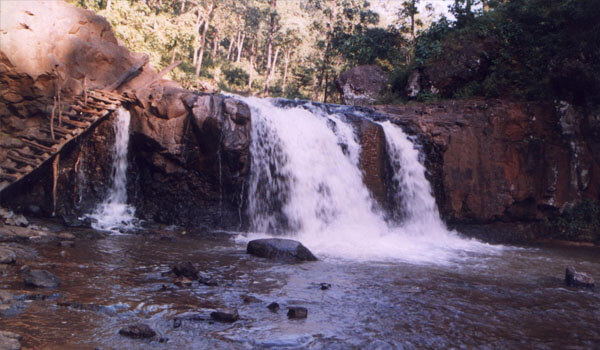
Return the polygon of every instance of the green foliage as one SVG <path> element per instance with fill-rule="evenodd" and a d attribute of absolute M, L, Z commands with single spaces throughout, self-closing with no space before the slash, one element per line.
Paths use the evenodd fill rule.
<path fill-rule="evenodd" d="M 546 221 L 547 227 L 553 231 L 554 237 L 572 240 L 596 242 L 600 240 L 600 205 L 589 199 L 587 199 L 577 205 L 564 211 L 562 215 L 558 216 Z"/>
<path fill-rule="evenodd" d="M 229 84 L 237 87 L 241 87 L 248 83 L 249 74 L 243 69 L 238 67 L 232 67 L 223 71 L 225 79 Z"/>
<path fill-rule="evenodd" d="M 600 43 L 598 35 L 600 31 L 600 2 L 596 0 L 573 0 L 555 1 L 537 0 L 489 1 L 490 11 L 483 13 L 473 10 L 476 1 L 457 0 L 452 9 L 458 21 L 452 23 L 444 19 L 434 24 L 416 40 L 416 63 L 425 67 L 435 60 L 443 60 L 446 56 L 450 64 L 454 58 L 448 55 L 448 49 L 457 51 L 475 41 L 481 42 L 488 40 L 497 44 L 493 52 L 480 51 L 481 58 L 490 61 L 483 77 L 475 81 L 465 80 L 454 95 L 460 97 L 483 96 L 487 97 L 508 96 L 521 99 L 538 100 L 563 99 L 579 105 L 596 105 L 600 103 L 600 96 L 595 92 L 600 86 Z M 471 3 L 471 11 L 467 11 L 467 3 Z"/>

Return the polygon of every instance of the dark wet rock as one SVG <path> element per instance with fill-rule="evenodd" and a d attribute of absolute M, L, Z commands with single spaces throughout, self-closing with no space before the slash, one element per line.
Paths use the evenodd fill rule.
<path fill-rule="evenodd" d="M 243 295 L 242 298 L 243 302 L 248 304 L 251 303 L 257 303 L 262 301 L 258 298 L 250 295 Z"/>
<path fill-rule="evenodd" d="M 171 272 L 177 276 L 179 277 L 181 276 L 189 278 L 189 279 L 194 280 L 198 279 L 198 270 L 194 267 L 192 263 L 188 261 L 184 262 L 181 262 L 177 263 L 173 266 L 172 267 Z"/>
<path fill-rule="evenodd" d="M 21 336 L 15 333 L 6 331 L 0 331 L 0 350 L 20 350 L 21 346 L 20 342 L 22 338 Z"/>
<path fill-rule="evenodd" d="M 87 228 L 91 227 L 92 223 L 92 219 L 88 217 L 80 217 L 76 215 L 66 215 L 62 216 L 63 223 L 68 227 L 75 228 Z"/>
<path fill-rule="evenodd" d="M 307 318 L 307 316 L 308 312 L 306 308 L 302 307 L 288 307 L 288 312 L 287 314 L 288 318 L 293 319 L 300 319 Z"/>
<path fill-rule="evenodd" d="M 4 247 L 0 247 L 0 264 L 11 264 L 15 263 L 16 259 L 16 254 L 11 250 Z"/>
<path fill-rule="evenodd" d="M 258 239 L 249 242 L 247 246 L 247 253 L 256 256 L 276 260 L 301 262 L 302 261 L 314 261 L 319 260 L 307 248 L 297 241 L 286 239 L 273 238 L 269 239 Z"/>
<path fill-rule="evenodd" d="M 165 343 L 169 341 L 170 339 L 166 337 L 162 337 L 158 339 L 159 343 Z"/>
<path fill-rule="evenodd" d="M 190 287 L 193 283 L 193 281 L 184 276 L 178 276 L 180 277 L 176 277 L 173 282 L 174 284 L 180 287 Z"/>
<path fill-rule="evenodd" d="M 233 309 L 221 309 L 223 310 L 219 310 L 212 312 L 211 312 L 210 316 L 212 320 L 219 322 L 228 323 L 232 323 L 238 320 L 239 319 L 239 315 L 237 310 Z"/>
<path fill-rule="evenodd" d="M 327 290 L 331 288 L 331 284 L 327 283 L 320 283 L 319 285 L 321 290 Z"/>
<path fill-rule="evenodd" d="M 44 288 L 57 288 L 61 283 L 60 279 L 51 273 L 45 270 L 29 270 L 28 268 L 22 271 L 24 282 L 26 285 L 35 287 Z"/>
<path fill-rule="evenodd" d="M 204 285 L 214 287 L 218 286 L 218 281 L 210 277 L 206 276 L 200 276 L 198 282 L 199 280 L 199 283 Z"/>
<path fill-rule="evenodd" d="M 162 236 L 158 239 L 161 241 L 170 242 L 174 242 L 176 241 L 175 237 L 169 236 Z"/>
<path fill-rule="evenodd" d="M 280 305 L 276 302 L 271 302 L 267 307 L 270 311 L 275 312 L 276 312 L 280 309 Z"/>
<path fill-rule="evenodd" d="M 57 306 L 68 307 L 74 309 L 88 311 L 92 311 L 96 312 L 101 311 L 106 308 L 105 307 L 101 305 L 91 304 L 80 303 L 76 302 L 65 301 L 61 301 L 56 303 Z"/>
<path fill-rule="evenodd" d="M 594 288 L 595 282 L 593 278 L 589 275 L 585 273 L 581 272 L 577 272 L 573 266 L 566 267 L 565 278 L 565 282 L 567 286 L 573 287 Z"/>
<path fill-rule="evenodd" d="M 3 208 L 0 207 L 0 218 L 4 224 L 11 226 L 14 226 L 27 227 L 29 224 L 28 220 L 22 215 L 16 214 L 13 211 Z"/>
<path fill-rule="evenodd" d="M 173 320 L 173 328 L 177 328 L 181 327 L 182 321 L 182 320 L 177 318 Z"/>
<path fill-rule="evenodd" d="M 76 244 L 72 241 L 60 241 L 59 243 L 58 241 L 58 246 L 63 247 L 74 247 L 75 245 Z"/>
<path fill-rule="evenodd" d="M 5 317 L 13 317 L 19 315 L 26 307 L 22 299 L 24 298 L 18 298 L 14 295 L 8 292 L 9 291 L 0 290 L 0 316 Z"/>
<path fill-rule="evenodd" d="M 119 334 L 123 336 L 135 339 L 140 339 L 151 338 L 156 336 L 156 332 L 152 328 L 146 324 L 140 323 L 129 325 L 119 330 Z"/>

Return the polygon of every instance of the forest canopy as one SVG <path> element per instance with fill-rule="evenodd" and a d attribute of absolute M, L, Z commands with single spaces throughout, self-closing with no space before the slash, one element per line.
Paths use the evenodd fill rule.
<path fill-rule="evenodd" d="M 384 103 L 406 101 L 405 88 L 410 72 L 420 71 L 424 85 L 416 100 L 443 98 L 503 97 L 533 100 L 563 99 L 576 104 L 592 106 L 600 104 L 597 92 L 600 87 L 600 20 L 600 0 L 460 0 L 448 1 L 452 19 L 436 17 L 427 1 L 413 0 L 398 2 L 386 16 L 393 19 L 386 27 L 371 2 L 359 0 L 68 0 L 76 5 L 95 11 L 109 20 L 121 41 L 133 51 L 149 53 L 153 65 L 162 69 L 178 59 L 184 62 L 172 72 L 172 78 L 190 89 L 196 87 L 198 79 L 209 80 L 223 90 L 233 92 L 339 102 L 334 80 L 342 71 L 357 65 L 376 64 L 389 74 L 390 82 Z"/>

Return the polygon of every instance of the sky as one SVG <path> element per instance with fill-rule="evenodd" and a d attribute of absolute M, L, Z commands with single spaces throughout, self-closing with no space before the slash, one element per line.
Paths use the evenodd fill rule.
<path fill-rule="evenodd" d="M 381 15 L 381 20 L 380 24 L 385 25 L 383 26 L 390 24 L 395 19 L 397 10 L 404 0 L 371 0 L 372 8 Z M 448 6 L 453 3 L 454 0 L 421 0 L 419 7 L 419 12 L 424 12 L 425 6 L 429 3 L 433 5 L 435 13 L 438 16 L 442 14 L 449 18 L 453 18 L 448 10 Z"/>

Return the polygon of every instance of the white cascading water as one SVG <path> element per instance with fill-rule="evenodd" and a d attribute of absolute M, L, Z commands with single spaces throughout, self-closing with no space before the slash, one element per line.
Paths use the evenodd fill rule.
<path fill-rule="evenodd" d="M 93 220 L 92 227 L 95 229 L 116 232 L 132 230 L 136 228 L 135 208 L 127 204 L 127 192 L 126 188 L 127 180 L 126 176 L 128 164 L 127 159 L 128 153 L 130 114 L 125 108 L 119 108 L 116 112 L 116 118 L 114 126 L 115 134 L 114 154 L 111 184 L 107 197 L 102 203 L 101 202 L 90 216 Z"/>
<path fill-rule="evenodd" d="M 473 252 L 490 252 L 498 249 L 477 241 L 462 238 L 447 229 L 439 216 L 429 184 L 425 177 L 425 169 L 418 159 L 418 152 L 400 128 L 389 122 L 381 123 L 385 133 L 396 184 L 401 191 L 406 220 L 396 226 L 387 224 L 363 182 L 359 162 L 361 148 L 353 129 L 343 116 L 328 114 L 316 108 L 278 108 L 268 100 L 245 98 L 251 108 L 253 122 L 251 152 L 252 157 L 248 212 L 251 223 L 251 238 L 267 236 L 273 234 L 297 239 L 318 255 L 363 260 L 401 260 L 417 263 L 448 263 L 454 258 Z"/>

